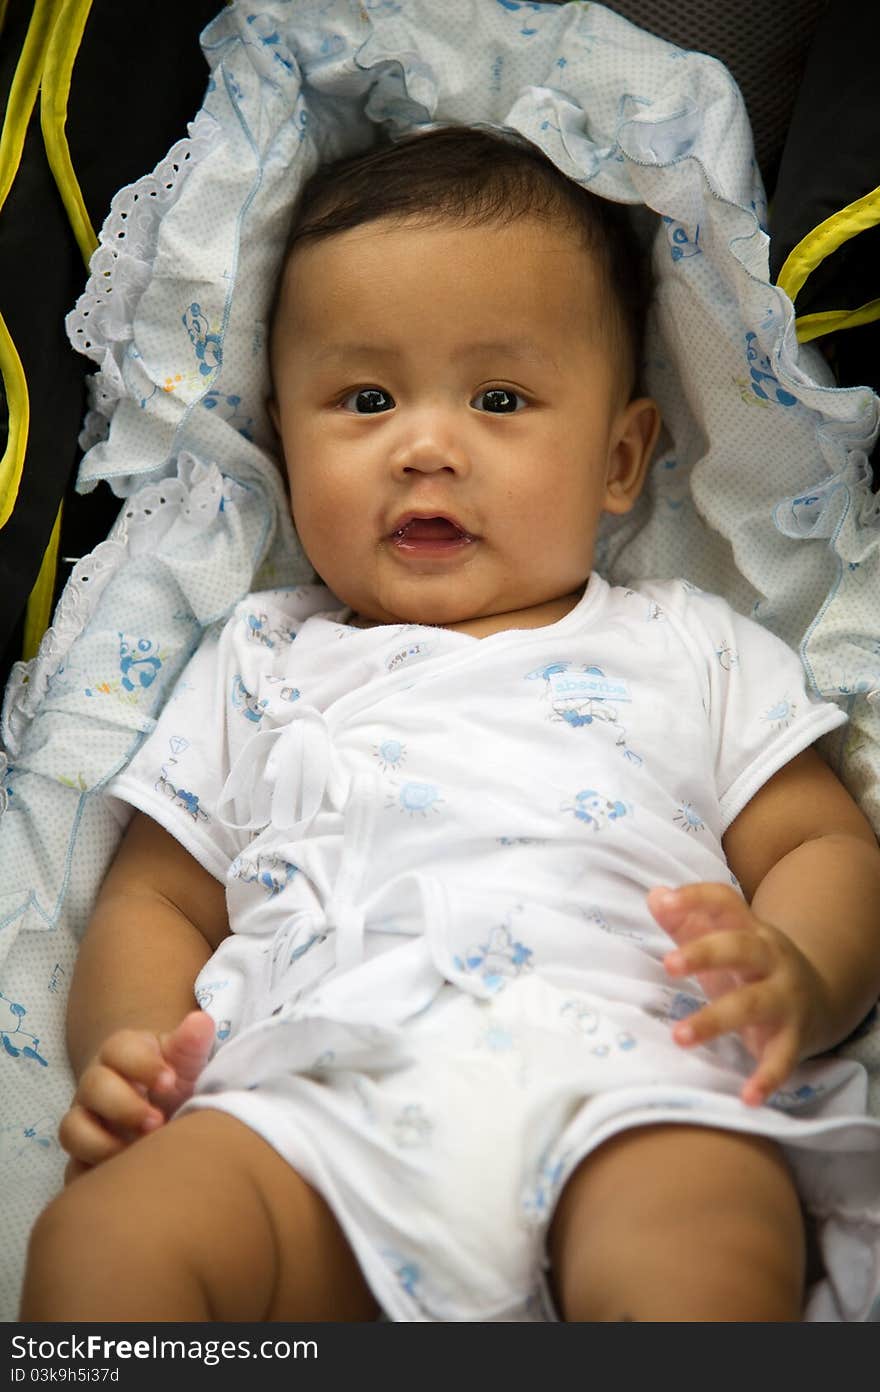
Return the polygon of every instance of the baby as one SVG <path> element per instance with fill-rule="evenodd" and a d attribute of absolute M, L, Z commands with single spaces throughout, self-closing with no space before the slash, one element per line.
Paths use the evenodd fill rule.
<path fill-rule="evenodd" d="M 683 579 L 615 589 L 593 569 L 599 519 L 628 512 L 640 495 L 659 429 L 658 407 L 637 388 L 647 285 L 624 213 L 578 187 L 522 139 L 455 127 L 424 132 L 317 171 L 301 196 L 271 315 L 272 405 L 298 533 L 319 583 L 249 596 L 199 647 L 152 734 L 109 791 L 136 808 L 82 943 L 69 1003 L 69 1047 L 79 1086 L 60 1130 L 71 1181 L 35 1224 L 21 1308 L 22 1320 L 411 1320 L 798 1320 L 812 1280 L 803 1208 L 821 1210 L 820 1243 L 841 1215 L 875 1255 L 880 1245 L 880 1123 L 865 1116 L 861 1070 L 845 1061 L 805 1062 L 848 1036 L 880 994 L 880 853 L 869 823 L 811 745 L 845 716 L 807 693 L 799 660 L 773 635 Z M 823 1257 L 833 1287 L 834 1243 Z"/>

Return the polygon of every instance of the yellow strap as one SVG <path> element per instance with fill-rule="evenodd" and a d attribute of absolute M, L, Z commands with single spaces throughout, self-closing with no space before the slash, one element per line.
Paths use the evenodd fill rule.
<path fill-rule="evenodd" d="M 45 54 L 51 35 L 58 0 L 34 0 L 33 13 L 10 89 L 0 142 L 0 208 L 5 200 L 19 166 L 28 124 L 40 83 Z"/>
<path fill-rule="evenodd" d="M 29 425 L 29 401 L 24 371 L 14 343 L 0 314 L 0 365 L 6 397 L 8 417 L 8 428 L 6 448 L 0 463 L 0 529 L 4 526 L 13 510 L 19 488 Z"/>
<path fill-rule="evenodd" d="M 23 660 L 28 661 L 36 655 L 43 635 L 48 627 L 52 613 L 63 507 L 63 503 L 59 508 L 37 579 L 29 597 L 25 618 L 22 652 Z"/>
<path fill-rule="evenodd" d="M 47 158 L 86 267 L 98 244 L 73 167 L 66 135 L 67 110 L 73 68 L 93 0 L 61 0 L 44 58 L 41 93 L 41 125 Z M 56 582 L 63 504 L 58 511 L 37 579 L 27 602 L 24 630 L 23 657 L 26 661 L 34 656 L 51 619 Z"/>
<path fill-rule="evenodd" d="M 0 209 L 5 201 L 19 166 L 28 125 L 35 102 L 45 55 L 51 33 L 57 0 L 35 0 L 31 19 L 10 89 L 6 112 L 0 139 Z M 11 514 L 18 494 L 24 462 L 29 421 L 27 384 L 19 357 L 4 322 L 0 331 L 0 370 L 6 395 L 9 421 L 6 446 L 0 462 L 0 528 L 4 525 Z"/>
<path fill-rule="evenodd" d="M 790 252 L 778 275 L 777 283 L 793 303 L 809 276 L 821 262 L 846 241 L 877 224 L 880 219 L 880 186 L 830 216 L 811 230 Z"/>
<path fill-rule="evenodd" d="M 61 0 L 61 8 L 56 20 L 46 54 L 42 77 L 41 104 L 41 124 L 48 161 L 63 201 L 73 231 L 86 267 L 98 244 L 73 167 L 65 132 L 72 71 L 93 0 Z"/>
<path fill-rule="evenodd" d="M 829 310 L 801 316 L 796 319 L 796 331 L 799 342 L 808 342 L 816 338 L 834 331 L 852 328 L 880 319 L 880 299 L 875 299 L 853 310 Z"/>

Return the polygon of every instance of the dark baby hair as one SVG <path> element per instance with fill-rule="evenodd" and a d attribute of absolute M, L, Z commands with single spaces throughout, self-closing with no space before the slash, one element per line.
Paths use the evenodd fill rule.
<path fill-rule="evenodd" d="M 634 388 L 638 379 L 643 349 L 645 316 L 651 293 L 650 269 L 625 207 L 589 192 L 562 173 L 535 145 L 511 131 L 502 135 L 486 129 L 453 125 L 379 144 L 365 153 L 320 165 L 303 186 L 295 205 L 283 265 L 298 248 L 381 218 L 411 219 L 426 225 L 447 220 L 471 226 L 505 223 L 522 216 L 564 221 L 581 236 L 585 248 L 595 256 L 608 294 L 609 321 Z M 278 288 L 270 315 L 270 338 L 280 295 Z"/>

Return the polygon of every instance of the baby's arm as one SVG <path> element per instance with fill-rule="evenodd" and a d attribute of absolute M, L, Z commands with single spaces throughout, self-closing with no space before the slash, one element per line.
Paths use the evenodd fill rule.
<path fill-rule="evenodd" d="M 745 1101 L 760 1102 L 781 1085 L 795 1064 L 840 1042 L 859 1024 L 880 994 L 880 849 L 870 826 L 851 797 L 813 749 L 796 757 L 765 784 L 729 827 L 724 839 L 724 851 L 749 905 L 724 885 L 687 885 L 668 902 L 661 891 L 652 891 L 648 906 L 679 947 L 666 961 L 676 975 L 700 974 L 713 1001 L 675 1030 L 680 1043 L 698 1043 L 730 1030 L 740 1031 L 759 1063 L 743 1094 Z"/>
<path fill-rule="evenodd" d="M 145 1131 L 156 1127 L 188 1094 L 212 1047 L 213 1027 L 207 1016 L 194 1015 L 193 981 L 228 930 L 224 888 L 163 829 L 142 813 L 136 813 L 102 886 L 76 961 L 67 1014 L 68 1049 L 79 1087 L 61 1126 L 61 1142 L 73 1159 L 69 1174 L 106 1159 Z"/>

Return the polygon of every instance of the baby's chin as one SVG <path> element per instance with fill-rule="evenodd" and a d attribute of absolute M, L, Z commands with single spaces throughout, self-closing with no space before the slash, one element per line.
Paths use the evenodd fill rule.
<path fill-rule="evenodd" d="M 486 611 L 467 599 L 466 595 L 453 596 L 439 593 L 401 594 L 385 597 L 369 593 L 355 592 L 353 588 L 344 595 L 338 588 L 332 592 L 353 611 L 351 623 L 365 627 L 383 625 L 408 624 L 438 627 L 447 627 L 461 623 L 467 623 L 484 616 Z"/>

